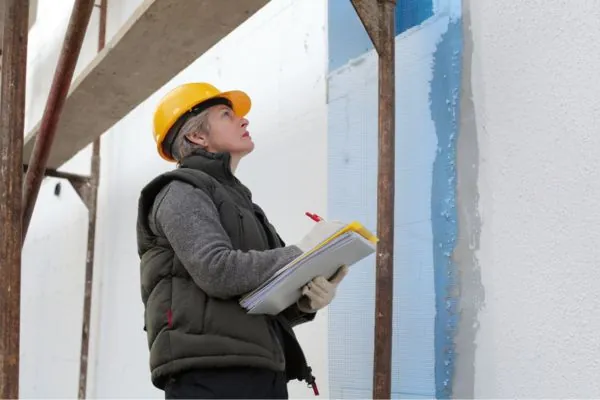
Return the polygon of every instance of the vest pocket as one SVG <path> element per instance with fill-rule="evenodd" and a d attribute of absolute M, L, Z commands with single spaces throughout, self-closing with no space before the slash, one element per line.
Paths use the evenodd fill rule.
<path fill-rule="evenodd" d="M 206 294 L 200 289 L 196 285 L 192 280 L 178 277 L 173 277 L 173 288 L 171 312 L 172 329 L 175 329 L 180 332 L 194 334 L 200 334 L 204 332 L 204 317 L 207 298 Z"/>
<path fill-rule="evenodd" d="M 245 207 L 230 200 L 225 200 L 218 203 L 218 208 L 222 225 L 229 237 L 232 244 L 232 249 L 245 251 L 252 250 L 265 250 L 271 248 L 269 238 L 273 234 L 265 228 L 253 209 Z"/>
<path fill-rule="evenodd" d="M 171 281 L 167 279 L 162 279 L 156 286 L 149 295 L 146 308 L 145 317 L 145 326 L 149 343 L 152 344 L 159 334 L 167 327 L 168 329 L 167 312 L 171 303 L 170 301 L 171 295 Z"/>
<path fill-rule="evenodd" d="M 222 226 L 229 237 L 232 245 L 232 248 L 236 250 L 245 250 L 243 245 L 245 232 L 244 227 L 244 217 L 243 213 L 237 205 L 231 202 L 223 201 L 218 206 Z"/>
<path fill-rule="evenodd" d="M 273 328 L 270 317 L 262 315 L 255 315 L 247 314 L 245 310 L 240 306 L 236 300 L 225 300 L 210 298 L 207 304 L 205 316 L 205 334 L 210 335 L 227 337 L 236 340 L 240 342 L 240 346 L 244 343 L 251 344 L 260 348 L 264 355 L 274 359 L 279 362 L 283 361 L 282 349 L 277 339 L 276 333 Z M 227 350 L 229 354 L 234 354 L 241 349 L 232 348 Z"/>

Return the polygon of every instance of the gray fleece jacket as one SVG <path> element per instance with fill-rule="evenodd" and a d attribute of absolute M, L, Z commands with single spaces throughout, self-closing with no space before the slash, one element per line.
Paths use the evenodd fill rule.
<path fill-rule="evenodd" d="M 219 212 L 210 197 L 202 190 L 183 182 L 175 181 L 164 188 L 157 197 L 150 221 L 150 226 L 157 234 L 165 236 L 173 247 L 174 251 L 198 286 L 210 297 L 225 299 L 241 296 L 253 290 L 269 278 L 277 271 L 303 252 L 295 245 L 260 251 L 250 250 L 246 252 L 233 249 L 231 241 L 221 222 Z"/>

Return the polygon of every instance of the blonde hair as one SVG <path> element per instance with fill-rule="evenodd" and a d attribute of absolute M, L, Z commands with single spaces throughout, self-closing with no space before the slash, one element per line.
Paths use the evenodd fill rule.
<path fill-rule="evenodd" d="M 208 115 L 209 109 L 206 109 L 197 115 L 190 117 L 183 125 L 176 134 L 176 136 L 171 150 L 173 158 L 178 161 L 181 160 L 193 152 L 197 149 L 202 147 L 190 141 L 187 136 L 194 133 L 201 132 L 207 134 L 209 133 L 210 127 L 208 119 Z"/>

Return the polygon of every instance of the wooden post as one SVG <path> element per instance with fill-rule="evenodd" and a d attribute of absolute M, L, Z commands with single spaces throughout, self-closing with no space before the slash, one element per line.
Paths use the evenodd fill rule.
<path fill-rule="evenodd" d="M 394 202 L 395 180 L 395 14 L 396 0 L 351 0 L 353 5 L 373 43 L 379 57 L 379 89 L 378 138 L 377 233 L 380 240 L 378 246 L 376 260 L 376 290 L 375 313 L 373 399 L 389 399 L 391 395 L 391 374 L 393 299 Z"/>
<path fill-rule="evenodd" d="M 92 157 L 91 162 L 91 175 L 89 181 L 89 186 L 84 197 L 86 205 L 88 209 L 88 237 L 86 257 L 86 268 L 84 290 L 84 296 L 83 319 L 81 335 L 80 367 L 78 396 L 80 400 L 85 399 L 87 391 L 87 383 L 89 359 L 89 342 L 91 319 L 92 291 L 93 287 L 94 267 L 96 227 L 97 215 L 97 198 L 100 170 L 100 145 L 101 139 L 97 138 L 93 143 Z M 98 45 L 98 53 L 105 47 L 107 14 L 108 0 L 100 0 L 99 11 L 100 11 Z"/>
<path fill-rule="evenodd" d="M 76 65 L 94 5 L 94 0 L 75 0 L 72 12 L 48 98 L 41 122 L 40 131 L 35 143 L 28 165 L 23 192 L 23 224 L 22 241 L 24 242 L 42 181 L 44 177 L 47 161 L 57 128 L 59 119 L 70 87 Z"/>
<path fill-rule="evenodd" d="M 19 395 L 20 333 L 21 252 L 22 218 L 22 205 L 21 201 L 23 174 L 22 158 L 24 134 L 25 100 L 29 15 L 29 0 L 3 0 L 4 14 L 3 51 L 2 55 L 0 121 L 0 309 L 0 397 L 6 399 L 16 399 Z"/>

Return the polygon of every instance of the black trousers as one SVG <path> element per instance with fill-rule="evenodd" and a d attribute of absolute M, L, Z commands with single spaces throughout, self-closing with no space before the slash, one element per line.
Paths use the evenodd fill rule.
<path fill-rule="evenodd" d="M 288 399 L 287 384 L 285 373 L 256 368 L 217 368 L 213 369 L 192 370 L 173 377 L 166 383 L 165 390 L 165 399 Z"/>

